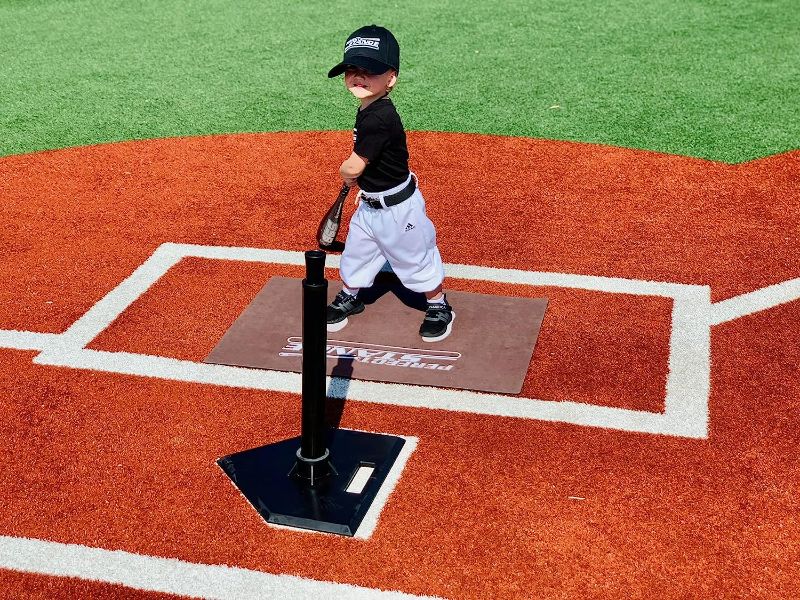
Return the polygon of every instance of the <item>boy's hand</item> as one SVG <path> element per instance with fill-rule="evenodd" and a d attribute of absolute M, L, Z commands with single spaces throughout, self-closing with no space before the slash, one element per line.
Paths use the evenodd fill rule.
<path fill-rule="evenodd" d="M 350 157 L 341 164 L 339 172 L 345 184 L 351 187 L 355 186 L 357 178 L 361 175 L 366 167 L 368 161 L 353 152 Z"/>

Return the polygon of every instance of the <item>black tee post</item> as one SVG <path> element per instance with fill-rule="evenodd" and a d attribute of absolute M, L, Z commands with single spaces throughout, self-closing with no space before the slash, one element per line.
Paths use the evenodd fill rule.
<path fill-rule="evenodd" d="M 325 417 L 327 356 L 327 329 L 325 316 L 327 303 L 328 283 L 324 276 L 326 254 L 318 249 L 305 252 L 306 276 L 302 283 L 302 384 L 301 435 L 219 458 L 217 463 L 254 508 L 270 523 L 353 536 L 372 505 L 400 454 L 405 442 L 402 437 L 337 428 L 328 428 Z"/>
<path fill-rule="evenodd" d="M 326 443 L 325 409 L 326 391 L 325 382 L 327 333 L 325 315 L 326 311 L 328 283 L 324 276 L 326 253 L 320 250 L 305 251 L 306 277 L 302 282 L 303 293 L 302 308 L 302 394 L 301 445 L 297 452 L 297 465 L 296 473 L 313 487 L 330 474 L 330 455 Z"/>

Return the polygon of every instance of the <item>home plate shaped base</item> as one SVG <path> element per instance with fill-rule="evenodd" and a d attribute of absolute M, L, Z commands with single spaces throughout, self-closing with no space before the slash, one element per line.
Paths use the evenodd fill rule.
<path fill-rule="evenodd" d="M 338 429 L 329 432 L 327 445 L 332 474 L 313 487 L 295 473 L 296 454 L 301 444 L 301 437 L 290 439 L 223 457 L 217 463 L 254 508 L 270 523 L 349 536 L 354 535 L 403 448 L 405 439 L 395 436 Z"/>

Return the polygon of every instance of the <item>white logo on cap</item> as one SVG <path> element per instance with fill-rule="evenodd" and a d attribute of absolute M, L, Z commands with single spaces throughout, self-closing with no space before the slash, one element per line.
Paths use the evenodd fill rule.
<path fill-rule="evenodd" d="M 379 50 L 380 38 L 374 38 L 354 37 L 346 42 L 345 48 L 345 52 L 346 52 L 353 48 L 369 48 L 375 50 Z"/>

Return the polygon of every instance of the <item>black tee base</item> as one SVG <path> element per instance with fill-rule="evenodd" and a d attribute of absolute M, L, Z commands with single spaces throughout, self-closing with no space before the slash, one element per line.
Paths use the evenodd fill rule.
<path fill-rule="evenodd" d="M 329 474 L 316 480 L 314 486 L 298 467 L 297 451 L 300 446 L 300 438 L 294 438 L 223 457 L 217 463 L 251 504 L 268 523 L 350 536 L 354 535 L 398 457 L 405 442 L 402 438 L 395 436 L 336 429 L 329 432 L 327 447 L 330 452 L 328 460 Z M 362 478 L 369 472 L 373 469 L 360 491 L 350 491 L 358 488 L 353 480 L 358 472 Z"/>

